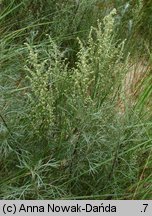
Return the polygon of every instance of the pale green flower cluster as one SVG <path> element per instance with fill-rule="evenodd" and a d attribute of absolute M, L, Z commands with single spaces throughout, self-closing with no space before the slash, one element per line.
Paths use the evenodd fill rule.
<path fill-rule="evenodd" d="M 44 128 L 46 128 L 53 125 L 54 118 L 53 114 L 54 106 L 54 100 L 52 86 L 53 84 L 50 79 L 51 79 L 51 75 L 52 69 L 50 64 L 48 60 L 40 61 L 40 63 L 39 63 L 37 50 L 35 51 L 27 44 L 29 51 L 29 55 L 28 66 L 26 66 L 27 71 L 28 69 L 29 75 L 26 77 L 28 78 L 30 82 L 31 90 L 28 94 L 30 101 L 32 107 L 30 111 L 31 115 L 31 121 L 33 121 L 33 125 Z"/>
<path fill-rule="evenodd" d="M 79 40 L 80 47 L 80 51 L 78 53 L 78 60 L 77 67 L 75 70 L 75 90 L 76 94 L 78 94 L 83 97 L 86 102 L 91 101 L 97 98 L 102 98 L 106 92 L 110 91 L 116 79 L 119 80 L 119 75 L 122 69 L 121 61 L 123 54 L 124 42 L 120 43 L 115 43 L 114 32 L 114 15 L 116 15 L 116 10 L 114 9 L 111 13 L 104 18 L 103 26 L 98 20 L 98 25 L 96 29 L 92 27 L 88 39 L 88 43 L 86 44 Z M 107 73 L 109 74 L 107 77 Z"/>

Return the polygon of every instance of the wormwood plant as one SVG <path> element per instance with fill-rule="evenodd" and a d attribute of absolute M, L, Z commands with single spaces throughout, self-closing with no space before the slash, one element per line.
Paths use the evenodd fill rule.
<path fill-rule="evenodd" d="M 49 144 L 49 148 L 54 149 L 54 156 L 61 164 L 62 169 L 60 173 L 66 173 L 65 182 L 69 193 L 79 194 L 82 187 L 86 188 L 86 184 L 84 184 L 83 179 L 88 178 L 88 187 L 86 194 L 92 193 L 95 189 L 91 185 L 91 176 L 94 176 L 94 184 L 100 173 L 100 168 L 109 170 L 98 183 L 97 187 L 105 182 L 111 172 L 110 170 L 112 165 L 109 163 L 102 167 L 100 164 L 112 157 L 113 152 L 115 150 L 118 137 L 116 136 L 115 144 L 109 146 L 110 138 L 110 134 L 115 133 L 110 126 L 115 121 L 112 117 L 114 113 L 114 104 L 110 104 L 114 96 L 113 92 L 118 87 L 120 76 L 124 67 L 121 62 L 123 55 L 124 42 L 119 43 L 115 41 L 114 32 L 114 15 L 116 15 L 115 9 L 103 19 L 103 24 L 98 21 L 97 28 L 92 27 L 86 44 L 79 39 L 80 50 L 77 55 L 76 67 L 68 70 L 63 60 L 63 56 L 51 38 L 49 47 L 35 50 L 29 45 L 27 45 L 29 50 L 28 66 L 25 67 L 28 72 L 27 77 L 30 83 L 30 90 L 28 93 L 30 110 L 29 112 L 32 134 L 41 137 L 43 145 Z"/>

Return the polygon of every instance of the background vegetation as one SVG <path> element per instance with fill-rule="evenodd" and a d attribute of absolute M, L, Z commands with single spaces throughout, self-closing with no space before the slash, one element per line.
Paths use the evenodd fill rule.
<path fill-rule="evenodd" d="M 0 7 L 0 199 L 152 199 L 152 157 L 151 153 L 152 145 L 152 134 L 151 95 L 152 91 L 151 78 L 151 68 L 152 56 L 151 52 L 152 26 L 152 6 L 151 1 L 137 0 L 133 1 L 121 0 L 50 0 L 0 0 Z"/>

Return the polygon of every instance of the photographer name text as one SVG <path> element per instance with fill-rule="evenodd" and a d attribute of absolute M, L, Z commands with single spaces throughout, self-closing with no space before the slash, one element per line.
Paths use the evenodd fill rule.
<path fill-rule="evenodd" d="M 15 214 L 16 212 L 21 213 L 79 213 L 83 212 L 90 213 L 104 213 L 117 212 L 117 207 L 113 205 L 109 204 L 104 205 L 104 203 L 102 203 L 99 205 L 95 205 L 88 203 L 87 203 L 84 205 L 74 204 L 76 205 L 57 205 L 53 203 L 53 204 L 39 205 L 28 205 L 21 203 L 23 204 L 21 204 L 17 206 L 15 204 L 9 205 L 4 204 L 3 207 L 3 212 L 4 214 L 11 213 Z"/>

